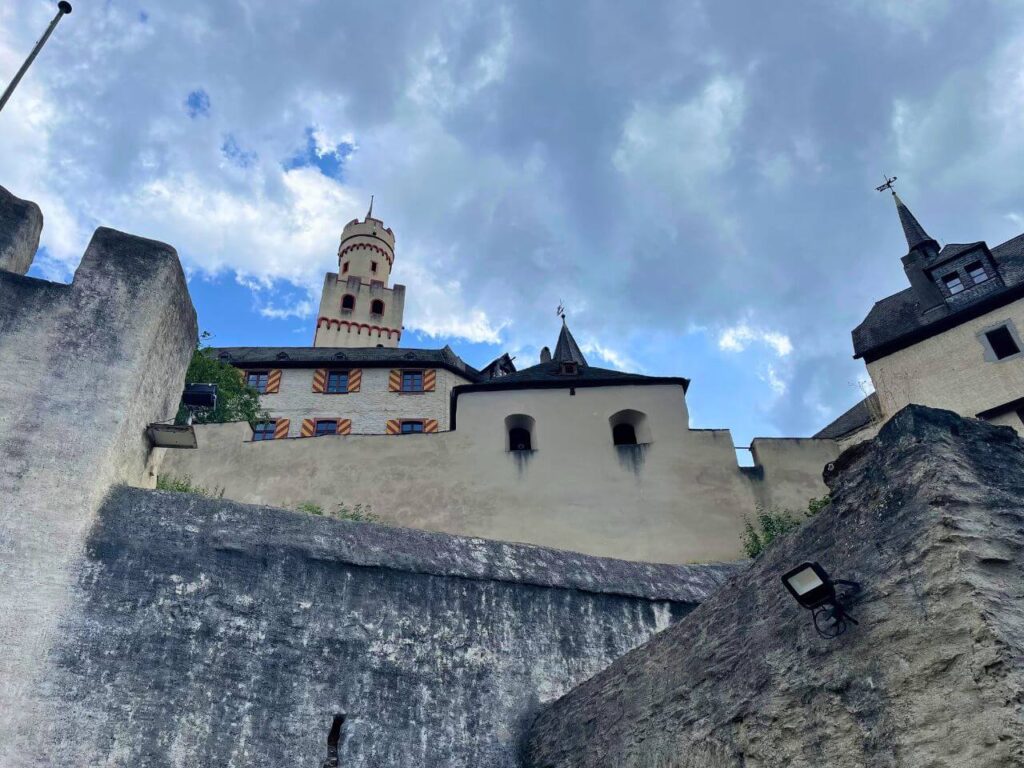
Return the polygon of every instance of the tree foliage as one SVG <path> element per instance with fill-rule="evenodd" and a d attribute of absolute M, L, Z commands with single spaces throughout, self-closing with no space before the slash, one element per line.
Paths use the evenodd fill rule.
<path fill-rule="evenodd" d="M 269 419 L 268 413 L 260 406 L 258 391 L 246 384 L 239 370 L 233 366 L 217 359 L 209 346 L 200 346 L 210 335 L 204 331 L 194 353 L 186 374 L 186 384 L 199 383 L 217 384 L 217 407 L 213 410 L 195 412 L 194 423 L 220 423 L 240 421 L 246 421 L 252 424 Z M 187 416 L 185 408 L 180 407 L 176 421 L 182 424 Z"/>

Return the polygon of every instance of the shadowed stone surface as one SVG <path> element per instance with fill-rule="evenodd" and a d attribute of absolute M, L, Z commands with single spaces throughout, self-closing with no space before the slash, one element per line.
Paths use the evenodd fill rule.
<path fill-rule="evenodd" d="M 26 274 L 32 263 L 37 250 L 43 223 L 42 213 L 38 206 L 33 202 L 17 198 L 0 185 L 0 270 L 7 271 L 20 275 Z"/>
<path fill-rule="evenodd" d="M 833 496 L 832 505 L 765 554 L 682 621 L 546 708 L 530 729 L 528 763 L 533 768 L 721 768 L 794 766 L 963 768 L 1024 765 L 1024 444 L 1011 429 L 960 418 L 952 413 L 910 405 L 890 421 L 875 440 L 844 452 L 825 475 Z M 800 609 L 781 585 L 780 575 L 804 560 L 820 561 L 834 577 L 861 581 L 867 590 L 852 611 L 861 624 L 834 641 L 816 636 L 809 612 Z"/>
<path fill-rule="evenodd" d="M 141 766 L 319 766 L 326 755 L 325 741 L 334 712 L 348 712 L 341 763 L 345 768 L 408 767 L 497 768 L 520 766 L 521 734 L 541 703 L 552 700 L 682 616 L 738 568 L 734 566 L 657 566 L 609 560 L 541 548 L 355 523 L 195 496 L 119 487 L 113 491 L 101 509 L 78 571 L 77 607 L 66 615 L 42 690 L 59 714 L 38 750 L 40 765 L 72 753 L 80 765 Z"/>

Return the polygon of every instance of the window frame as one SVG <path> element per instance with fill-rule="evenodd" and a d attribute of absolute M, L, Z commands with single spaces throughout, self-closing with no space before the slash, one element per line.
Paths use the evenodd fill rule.
<path fill-rule="evenodd" d="M 277 420 L 273 419 L 271 420 L 257 422 L 252 425 L 253 432 L 252 439 L 253 442 L 261 442 L 275 439 Z M 269 432 L 260 428 L 269 426 Z"/>
<path fill-rule="evenodd" d="M 346 369 L 328 369 L 324 383 L 323 394 L 349 394 L 349 377 L 350 371 Z M 344 390 L 331 390 L 332 377 L 344 375 Z"/>
<path fill-rule="evenodd" d="M 261 395 L 266 394 L 266 390 L 269 382 L 270 369 L 258 369 L 248 370 L 245 370 L 245 381 L 246 385 L 253 388 Z M 253 385 L 250 381 L 251 376 L 257 376 L 257 384 Z M 259 381 L 261 375 L 263 378 L 262 386 L 260 386 Z"/>
<path fill-rule="evenodd" d="M 371 315 L 381 316 L 382 317 L 385 312 L 386 306 L 384 301 L 380 299 L 373 299 L 371 302 L 371 306 L 370 311 Z M 380 309 L 378 312 L 375 308 L 379 305 Z"/>
<path fill-rule="evenodd" d="M 378 262 L 376 261 L 371 261 L 371 273 L 376 274 L 378 271 Z"/>
<path fill-rule="evenodd" d="M 425 371 L 422 369 L 413 369 L 409 370 L 403 369 L 401 371 L 400 394 L 420 394 L 424 392 L 424 377 Z M 419 376 L 418 381 L 419 385 L 417 389 L 406 389 L 406 376 Z"/>
<path fill-rule="evenodd" d="M 974 286 L 989 281 L 991 277 L 984 263 L 980 259 L 967 265 L 964 270 L 972 282 Z M 980 271 L 983 276 L 980 280 L 975 277 L 975 273 Z"/>
<path fill-rule="evenodd" d="M 356 298 L 354 294 L 349 293 L 345 293 L 342 297 L 340 308 L 342 312 L 353 312 L 355 308 L 356 304 Z M 351 306 L 345 307 L 346 299 L 351 299 Z"/>
<path fill-rule="evenodd" d="M 959 294 L 965 291 L 966 287 L 958 270 L 945 275 L 941 278 L 944 286 L 951 297 Z M 952 287 L 955 285 L 957 286 L 956 290 Z"/>
<path fill-rule="evenodd" d="M 314 426 L 313 437 L 318 437 L 337 434 L 338 424 L 338 418 L 316 418 L 314 421 Z M 333 424 L 333 429 L 329 432 L 320 432 L 320 424 L 329 424 L 327 423 Z"/>
<path fill-rule="evenodd" d="M 1003 362 L 1021 357 L 1024 348 L 1011 323 L 1008 321 L 983 330 L 979 334 L 986 349 L 986 360 L 994 362 Z M 1006 337 L 1005 341 L 1014 347 L 1015 351 L 1002 355 L 992 339 L 992 334 L 997 334 L 1001 332 L 1005 333 Z M 1000 341 L 998 346 L 1002 347 L 1004 342 Z"/>
<path fill-rule="evenodd" d="M 425 421 L 421 419 L 401 419 L 399 427 L 399 435 L 416 434 L 424 434 Z M 406 429 L 407 424 L 409 427 L 418 426 L 418 429 Z"/>
<path fill-rule="evenodd" d="M 342 265 L 342 270 L 341 274 L 344 275 L 348 273 L 349 269 L 349 265 L 350 265 L 348 261 L 344 261 Z"/>

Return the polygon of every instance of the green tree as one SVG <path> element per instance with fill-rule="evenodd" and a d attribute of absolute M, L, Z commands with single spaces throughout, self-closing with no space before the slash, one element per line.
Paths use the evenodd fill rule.
<path fill-rule="evenodd" d="M 239 370 L 233 366 L 217 359 L 209 346 L 201 346 L 211 335 L 204 331 L 200 338 L 186 374 L 186 384 L 199 383 L 217 384 L 217 407 L 210 411 L 198 411 L 194 418 L 194 423 L 219 423 L 239 421 L 254 423 L 267 420 L 269 416 L 265 410 L 261 408 L 258 391 L 246 384 Z M 184 423 L 187 416 L 187 410 L 181 406 L 176 418 L 176 423 Z"/>

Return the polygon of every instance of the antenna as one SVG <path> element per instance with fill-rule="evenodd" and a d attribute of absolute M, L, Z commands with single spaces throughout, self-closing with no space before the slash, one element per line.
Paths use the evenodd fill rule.
<path fill-rule="evenodd" d="M 366 216 L 366 220 L 372 218 L 373 207 L 374 195 L 371 195 L 371 198 L 369 208 Z"/>

